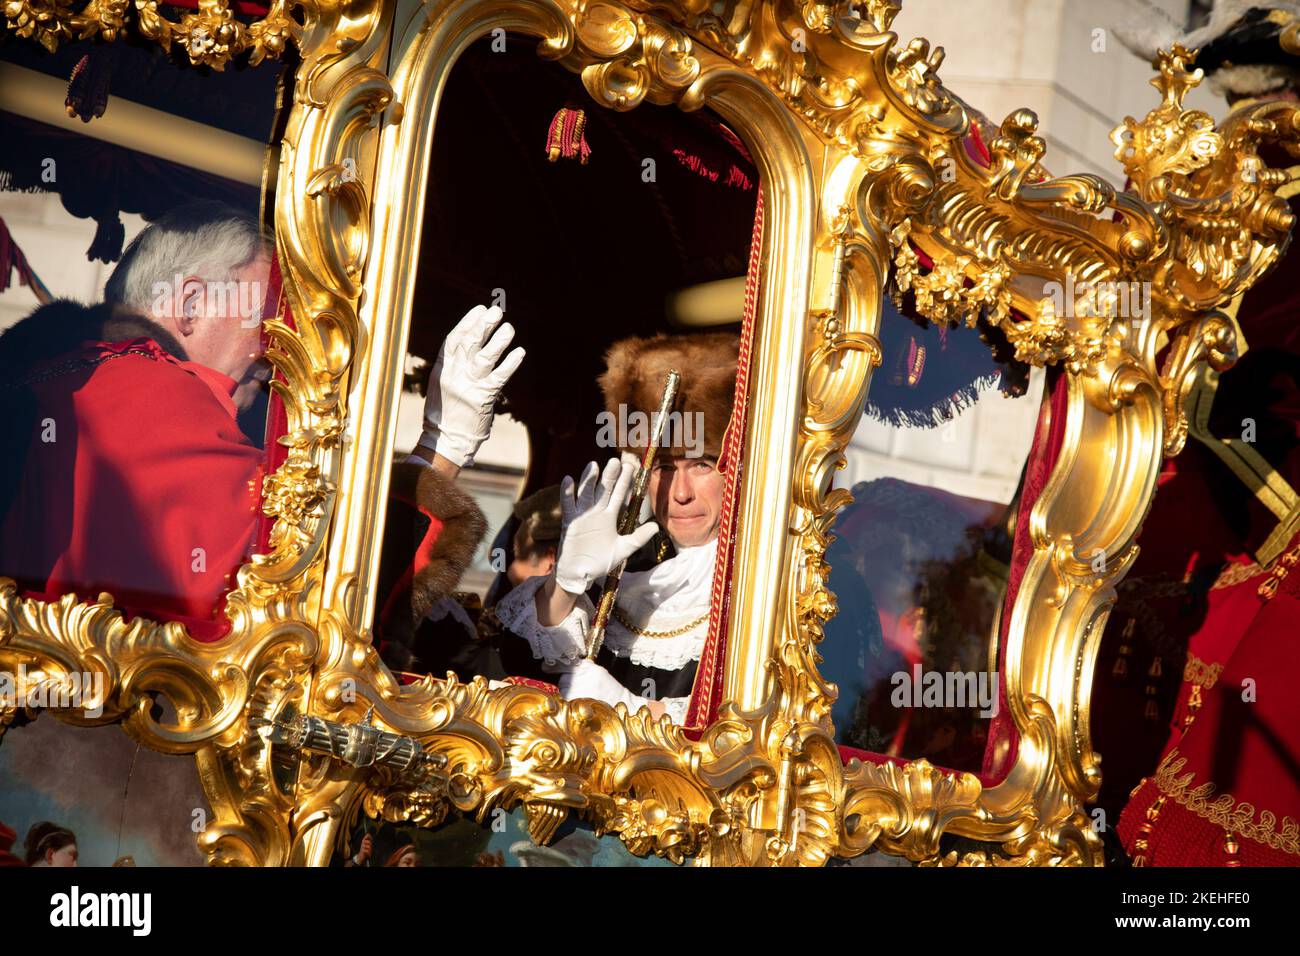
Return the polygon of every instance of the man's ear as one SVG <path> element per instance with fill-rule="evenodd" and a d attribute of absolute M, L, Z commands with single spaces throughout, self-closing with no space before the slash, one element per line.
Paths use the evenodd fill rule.
<path fill-rule="evenodd" d="M 176 307 L 174 311 L 177 331 L 183 336 L 191 336 L 204 312 L 204 284 L 198 276 L 187 276 L 177 291 Z"/>

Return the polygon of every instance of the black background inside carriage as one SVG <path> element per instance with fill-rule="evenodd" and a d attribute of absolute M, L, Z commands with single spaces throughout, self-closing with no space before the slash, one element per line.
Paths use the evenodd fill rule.
<path fill-rule="evenodd" d="M 504 407 L 528 428 L 532 458 L 525 495 L 610 454 L 596 446 L 596 415 L 604 406 L 596 383 L 607 347 L 623 337 L 666 331 L 665 296 L 696 283 L 745 275 L 759 181 L 753 164 L 719 133 L 712 114 L 646 104 L 624 114 L 597 105 L 576 74 L 537 56 L 535 39 L 511 37 L 506 52 L 493 52 L 487 37 L 465 51 L 448 78 L 436 123 L 408 351 L 432 361 L 446 333 L 473 304 L 490 303 L 494 288 L 505 290 L 507 314 L 529 356 L 506 388 Z M 564 106 L 586 110 L 590 162 L 547 158 L 547 135 L 553 116 Z M 750 181 L 748 190 L 722 183 L 733 163 Z M 696 157 L 719 177 L 715 182 L 686 164 L 685 157 Z M 642 180 L 646 159 L 654 160 L 655 182 Z"/>

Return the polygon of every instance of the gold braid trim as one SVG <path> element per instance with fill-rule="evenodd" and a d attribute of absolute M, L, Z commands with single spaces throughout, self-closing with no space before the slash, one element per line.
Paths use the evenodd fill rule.
<path fill-rule="evenodd" d="M 1189 653 L 1184 669 L 1183 680 L 1206 689 L 1212 688 L 1215 684 L 1223 669 L 1223 664 L 1206 662 L 1193 654 Z"/>
<path fill-rule="evenodd" d="M 1258 823 L 1253 822 L 1256 809 L 1252 804 L 1236 801 L 1228 792 L 1213 798 L 1216 786 L 1211 782 L 1193 788 L 1194 773 L 1177 776 L 1188 761 L 1175 748 L 1162 760 L 1154 778 L 1158 788 L 1189 811 L 1226 830 L 1274 849 L 1300 856 L 1300 825 L 1292 817 L 1283 817 L 1281 832 L 1276 831 L 1277 817 L 1267 810 L 1261 810 Z"/>
<path fill-rule="evenodd" d="M 1225 566 L 1213 584 L 1211 590 L 1227 588 L 1248 581 L 1265 573 L 1265 569 L 1260 564 L 1253 562 L 1246 564 L 1231 562 Z"/>
<path fill-rule="evenodd" d="M 1276 594 L 1282 582 L 1300 562 L 1300 544 L 1283 555 L 1274 567 L 1270 569 L 1268 578 L 1258 587 L 1258 595 L 1266 600 L 1271 600 Z"/>

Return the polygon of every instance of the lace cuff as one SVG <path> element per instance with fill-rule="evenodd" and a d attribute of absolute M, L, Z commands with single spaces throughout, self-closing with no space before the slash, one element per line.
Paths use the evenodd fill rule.
<path fill-rule="evenodd" d="M 684 725 L 691 699 L 687 696 L 685 697 L 663 698 L 658 701 L 665 707 L 666 714 L 675 725 Z M 627 691 L 627 697 L 622 700 L 628 708 L 629 714 L 634 714 L 650 703 L 650 699 L 633 695 Z"/>
<path fill-rule="evenodd" d="M 665 698 L 662 700 L 668 715 L 674 724 L 681 725 L 685 723 L 687 713 L 690 704 L 691 698 L 688 696 L 684 697 Z"/>
<path fill-rule="evenodd" d="M 538 622 L 535 603 L 537 593 L 548 580 L 548 576 L 537 576 L 524 581 L 495 606 L 496 616 L 507 629 L 528 642 L 534 657 L 549 665 L 559 663 L 574 664 L 585 656 L 589 621 L 594 609 L 585 595 L 579 596 L 572 612 L 556 626 L 547 627 Z"/>
<path fill-rule="evenodd" d="M 679 725 L 684 724 L 691 699 L 688 695 L 687 697 L 665 698 L 657 701 L 665 707 L 666 714 L 674 724 Z M 616 699 L 606 699 L 605 702 L 612 706 L 621 701 L 627 708 L 629 715 L 634 714 L 651 703 L 651 699 L 634 695 L 629 691 L 625 691 Z"/>

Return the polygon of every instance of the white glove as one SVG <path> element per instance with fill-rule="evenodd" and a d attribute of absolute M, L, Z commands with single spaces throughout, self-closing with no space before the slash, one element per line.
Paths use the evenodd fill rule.
<path fill-rule="evenodd" d="M 489 437 L 496 402 L 504 385 L 522 362 L 526 351 L 518 346 L 497 365 L 513 338 L 514 329 L 508 322 L 497 327 L 503 312 L 497 307 L 488 308 L 480 305 L 471 309 L 448 335 L 430 372 L 425 407 L 425 427 L 417 445 L 431 450 L 461 467 L 472 464 L 479 447 Z"/>
<path fill-rule="evenodd" d="M 644 522 L 630 534 L 620 535 L 617 529 L 619 513 L 629 495 L 637 466 L 622 463 L 618 458 L 611 458 L 597 482 L 595 462 L 588 464 L 575 497 L 572 478 L 566 475 L 561 484 L 562 533 L 555 568 L 556 583 L 566 592 L 577 595 L 585 593 L 590 586 L 647 543 L 656 533 L 657 527 L 653 521 Z"/>
<path fill-rule="evenodd" d="M 603 666 L 582 658 L 575 664 L 567 667 L 558 679 L 558 686 L 562 697 L 567 700 L 582 699 L 598 700 L 613 706 L 622 701 L 631 713 L 638 710 L 646 703 L 645 699 L 635 696 L 619 683 Z"/>
<path fill-rule="evenodd" d="M 593 461 L 588 464 L 581 475 L 575 497 L 569 494 L 572 488 L 572 480 L 570 476 L 566 476 L 562 479 L 560 500 L 561 514 L 561 540 L 572 519 L 578 514 L 590 509 L 594 502 L 596 483 L 601 474 L 597 463 Z"/>

